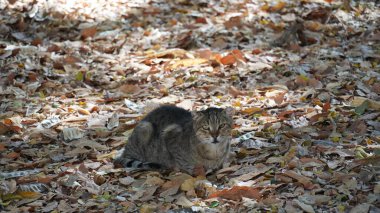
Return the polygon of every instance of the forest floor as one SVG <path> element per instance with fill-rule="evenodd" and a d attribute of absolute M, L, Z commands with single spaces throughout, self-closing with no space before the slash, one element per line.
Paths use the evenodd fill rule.
<path fill-rule="evenodd" d="M 380 212 L 380 1 L 320 0 L 280 1 L 218 0 L 118 0 L 112 1 L 90 0 L 0 0 L 0 211 L 11 212 L 198 212 Z M 180 172 L 160 173 L 156 171 L 129 172 L 121 168 L 115 168 L 112 162 L 116 152 L 122 148 L 134 127 L 145 114 L 161 104 L 174 104 L 189 110 L 199 110 L 214 106 L 223 108 L 232 106 L 235 110 L 231 161 L 213 175 L 194 177 Z"/>

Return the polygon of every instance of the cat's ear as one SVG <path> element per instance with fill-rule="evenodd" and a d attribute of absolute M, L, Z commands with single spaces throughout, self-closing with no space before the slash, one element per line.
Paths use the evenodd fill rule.
<path fill-rule="evenodd" d="M 198 120 L 196 119 L 201 118 L 199 117 L 203 115 L 202 112 L 192 111 L 191 112 L 193 119 L 194 120 Z"/>
<path fill-rule="evenodd" d="M 235 109 L 231 107 L 228 107 L 226 108 L 222 111 L 226 113 L 226 116 L 227 114 L 230 118 L 231 117 L 235 114 Z"/>

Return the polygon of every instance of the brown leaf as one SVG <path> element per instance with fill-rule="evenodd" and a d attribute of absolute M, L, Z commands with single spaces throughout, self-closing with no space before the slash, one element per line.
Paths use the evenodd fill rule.
<path fill-rule="evenodd" d="M 224 26 L 228 29 L 235 27 L 241 27 L 242 25 L 241 17 L 239 16 L 234 16 L 236 17 L 231 17 L 228 21 L 224 22 Z"/>
<path fill-rule="evenodd" d="M 100 186 L 101 185 L 106 182 L 107 178 L 106 180 L 105 176 L 101 175 L 97 175 L 97 173 L 94 177 L 94 182 L 98 185 Z"/>
<path fill-rule="evenodd" d="M 252 52 L 252 54 L 256 55 L 262 53 L 262 50 L 260 49 L 253 49 Z"/>
<path fill-rule="evenodd" d="M 64 64 L 68 64 L 73 65 L 73 64 L 81 62 L 81 59 L 77 58 L 79 57 L 71 56 L 66 56 L 63 61 Z"/>
<path fill-rule="evenodd" d="M 207 59 L 211 59 L 213 55 L 213 52 L 209 49 L 202 49 L 204 50 L 200 50 L 196 51 L 196 55 L 197 54 L 199 58 Z"/>
<path fill-rule="evenodd" d="M 280 113 L 279 112 L 278 118 L 282 120 L 286 120 L 291 117 L 291 115 L 295 113 L 295 112 L 290 110 L 288 111 L 284 111 Z"/>
<path fill-rule="evenodd" d="M 254 114 L 258 112 L 261 112 L 262 110 L 261 108 L 257 107 L 250 107 L 252 108 L 247 108 L 241 111 L 243 114 L 250 115 Z"/>
<path fill-rule="evenodd" d="M 223 65 L 233 65 L 236 61 L 236 59 L 234 55 L 230 54 L 228 54 L 228 55 L 221 58 L 220 61 Z"/>
<path fill-rule="evenodd" d="M 195 21 L 196 23 L 203 24 L 207 24 L 207 20 L 203 17 L 197 17 Z"/>
<path fill-rule="evenodd" d="M 315 88 L 319 89 L 323 87 L 323 84 L 318 80 L 314 78 L 310 78 L 308 81 L 308 85 L 314 88 Z"/>
<path fill-rule="evenodd" d="M 42 195 L 38 192 L 26 191 L 21 191 L 17 192 L 17 194 L 18 195 L 25 199 L 32 199 L 40 197 Z"/>
<path fill-rule="evenodd" d="M 10 152 L 12 153 L 9 153 L 3 157 L 11 159 L 15 159 L 19 157 L 20 157 L 20 153 L 14 152 Z"/>
<path fill-rule="evenodd" d="M 300 75 L 298 75 L 295 80 L 295 83 L 299 86 L 304 87 L 308 85 L 308 78 L 304 76 Z"/>
<path fill-rule="evenodd" d="M 289 170 L 286 171 L 282 173 L 296 180 L 300 183 L 307 189 L 311 189 L 315 188 L 315 185 L 312 183 L 310 178 L 300 175 L 293 171 Z"/>
<path fill-rule="evenodd" d="M 234 97 L 242 96 L 246 95 L 246 92 L 241 91 L 236 88 L 233 86 L 231 86 L 228 91 L 229 91 L 229 95 L 230 94 Z"/>
<path fill-rule="evenodd" d="M 3 135 L 9 131 L 10 129 L 8 126 L 0 122 L 0 135 Z"/>
<path fill-rule="evenodd" d="M 2 152 L 6 150 L 5 145 L 1 143 L 0 144 L 0 152 Z"/>
<path fill-rule="evenodd" d="M 360 120 L 355 120 L 350 127 L 351 130 L 356 133 L 360 135 L 364 135 L 365 134 L 367 130 L 367 126 L 365 122 L 366 121 Z"/>
<path fill-rule="evenodd" d="M 243 197 L 255 199 L 257 200 L 261 198 L 262 196 L 259 189 L 245 186 L 234 186 L 234 187 L 230 189 L 226 189 L 212 193 L 209 197 L 209 198 L 213 198 L 220 197 L 226 199 L 238 201 L 240 201 L 242 198 Z"/>
<path fill-rule="evenodd" d="M 280 105 L 284 100 L 284 99 L 286 92 L 281 92 L 283 93 L 279 93 L 273 97 L 274 100 L 277 105 Z"/>
<path fill-rule="evenodd" d="M 91 28 L 86 28 L 81 31 L 81 37 L 84 39 L 86 39 L 90 37 L 94 37 L 97 32 L 97 28 L 95 27 L 89 27 Z"/>
<path fill-rule="evenodd" d="M 37 46 L 42 45 L 42 41 L 43 42 L 41 38 L 37 38 L 33 40 L 32 40 L 31 44 L 34 46 Z"/>
<path fill-rule="evenodd" d="M 330 102 L 327 102 L 323 105 L 322 110 L 325 114 L 326 113 L 331 109 L 331 105 Z"/>
<path fill-rule="evenodd" d="M 132 94 L 137 92 L 141 89 L 140 88 L 138 85 L 134 84 L 125 84 L 121 86 L 120 85 L 119 90 L 122 92 L 128 94 Z"/>
<path fill-rule="evenodd" d="M 245 56 L 244 55 L 240 50 L 236 49 L 232 50 L 231 52 L 235 57 L 237 59 L 241 61 L 246 62 Z"/>
<path fill-rule="evenodd" d="M 316 21 L 305 21 L 304 24 L 305 28 L 311 31 L 318 31 L 322 30 L 323 26 L 320 22 Z"/>
<path fill-rule="evenodd" d="M 47 52 L 60 52 L 62 50 L 58 45 L 54 44 L 52 44 L 52 45 L 48 47 Z"/>

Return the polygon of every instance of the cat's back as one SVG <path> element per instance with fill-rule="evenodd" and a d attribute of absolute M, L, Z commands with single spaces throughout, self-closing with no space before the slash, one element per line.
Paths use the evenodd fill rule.
<path fill-rule="evenodd" d="M 192 120 L 192 116 L 190 112 L 182 108 L 181 108 L 174 106 L 166 105 L 164 106 L 158 107 L 158 108 L 150 112 L 143 120 L 143 121 L 147 121 L 151 123 L 157 128 L 163 128 L 168 125 L 176 123 L 177 124 L 181 125 L 186 123 Z"/>

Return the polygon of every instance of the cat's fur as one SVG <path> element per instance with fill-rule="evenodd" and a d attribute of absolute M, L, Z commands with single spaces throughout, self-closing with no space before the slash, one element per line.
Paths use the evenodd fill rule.
<path fill-rule="evenodd" d="M 127 143 L 122 154 L 115 159 L 115 164 L 119 164 L 125 167 L 137 166 L 141 167 L 154 165 L 161 166 L 165 168 L 181 170 L 191 174 L 194 172 L 194 168 L 201 166 L 206 170 L 214 170 L 220 168 L 227 158 L 230 150 L 231 133 L 233 122 L 232 118 L 233 108 L 224 109 L 214 108 L 209 108 L 203 111 L 195 112 L 190 112 L 174 106 L 161 106 L 151 112 L 136 126 Z M 136 160 L 143 162 L 136 164 Z"/>

